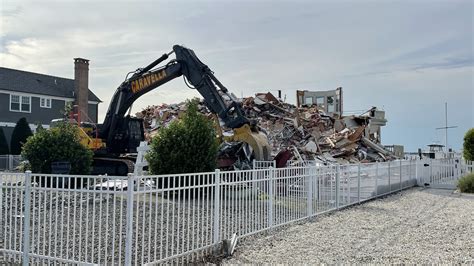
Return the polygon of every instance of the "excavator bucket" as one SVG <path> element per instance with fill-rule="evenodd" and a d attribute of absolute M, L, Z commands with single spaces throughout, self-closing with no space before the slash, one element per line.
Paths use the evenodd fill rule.
<path fill-rule="evenodd" d="M 267 137 L 262 133 L 252 132 L 252 131 L 249 125 L 246 124 L 241 127 L 234 129 L 234 135 L 228 138 L 231 141 L 241 141 L 249 144 L 252 148 L 254 152 L 255 159 L 258 160 L 267 161 L 271 160 L 271 153 L 270 155 L 271 148 L 268 141 Z"/>

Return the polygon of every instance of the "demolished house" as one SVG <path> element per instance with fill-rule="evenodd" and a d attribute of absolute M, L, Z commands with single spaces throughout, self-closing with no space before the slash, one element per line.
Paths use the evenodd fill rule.
<path fill-rule="evenodd" d="M 251 120 L 255 120 L 260 130 L 267 135 L 272 150 L 271 155 L 277 162 L 277 167 L 285 166 L 288 160 L 305 161 L 316 161 L 324 164 L 341 163 L 350 163 L 384 161 L 396 159 L 395 155 L 383 147 L 380 143 L 380 128 L 386 124 L 385 112 L 373 107 L 361 115 L 341 116 L 338 112 L 329 113 L 325 112 L 324 108 L 315 104 L 307 104 L 300 107 L 281 101 L 272 94 L 268 93 L 258 93 L 253 97 L 242 98 L 240 102 L 247 117 Z M 185 102 L 178 104 L 168 104 L 149 106 L 135 115 L 144 119 L 147 141 L 158 133 L 159 128 L 165 127 L 175 120 L 180 118 L 186 109 Z M 223 140 L 219 155 L 219 165 L 224 169 L 249 169 L 252 164 L 251 148 L 243 143 L 227 142 Z M 202 101 L 199 105 L 199 111 L 211 119 L 219 119 L 210 112 Z M 221 124 L 221 137 L 233 135 L 233 130 L 225 127 Z"/>

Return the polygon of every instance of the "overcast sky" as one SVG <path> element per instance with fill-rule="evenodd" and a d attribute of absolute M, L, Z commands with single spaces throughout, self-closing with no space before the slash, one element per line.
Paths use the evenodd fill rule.
<path fill-rule="evenodd" d="M 458 127 L 449 131 L 449 145 L 461 149 L 463 134 L 474 125 L 474 64 L 473 27 L 474 1 L 232 1 L 37 1 L 28 2 L 0 0 L 1 19 L 0 24 L 0 65 L 7 67 L 70 78 L 74 78 L 73 57 L 90 58 L 90 88 L 104 101 L 100 106 L 100 120 L 104 116 L 113 93 L 128 72 L 147 65 L 164 53 L 171 51 L 173 44 L 181 44 L 193 49 L 203 62 L 209 66 L 224 85 L 238 96 L 249 96 L 255 93 L 282 90 L 288 101 L 294 103 L 297 89 L 316 90 L 328 90 L 343 86 L 345 111 L 361 112 L 375 105 L 385 110 L 388 123 L 382 131 L 383 144 L 404 144 L 406 150 L 413 151 L 434 141 L 444 142 L 444 132 L 434 128 L 444 126 L 444 103 L 448 102 L 449 124 Z M 178 78 L 142 97 L 134 105 L 134 112 L 150 104 L 176 103 L 199 94 L 186 87 L 182 79 Z"/>

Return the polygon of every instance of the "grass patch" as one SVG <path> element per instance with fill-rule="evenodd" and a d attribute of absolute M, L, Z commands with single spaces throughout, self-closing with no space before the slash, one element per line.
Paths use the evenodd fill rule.
<path fill-rule="evenodd" d="M 463 193 L 474 193 L 474 173 L 471 173 L 459 179 L 458 184 L 458 189 Z"/>

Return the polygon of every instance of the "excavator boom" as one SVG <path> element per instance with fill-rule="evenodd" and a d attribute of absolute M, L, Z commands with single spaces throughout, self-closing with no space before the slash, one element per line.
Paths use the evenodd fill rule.
<path fill-rule="evenodd" d="M 98 137 L 105 142 L 105 150 L 97 151 L 97 155 L 102 152 L 102 156 L 117 155 L 128 153 L 134 153 L 139 144 L 144 138 L 144 132 L 142 121 L 125 115 L 134 102 L 141 96 L 162 85 L 180 76 L 184 76 L 186 81 L 203 96 L 206 106 L 222 120 L 227 127 L 235 129 L 235 140 L 247 142 L 254 150 L 258 160 L 268 160 L 270 151 L 267 139 L 262 133 L 254 132 L 250 129 L 250 121 L 246 118 L 240 105 L 228 92 L 227 88 L 216 78 L 210 68 L 201 61 L 192 50 L 179 45 L 175 45 L 172 52 L 165 54 L 144 68 L 138 70 L 120 85 L 113 96 L 103 123 L 98 128 Z M 156 67 L 168 58 L 173 52 L 176 58 L 170 61 L 163 66 Z M 230 101 L 225 101 L 221 95 L 227 95 Z"/>

